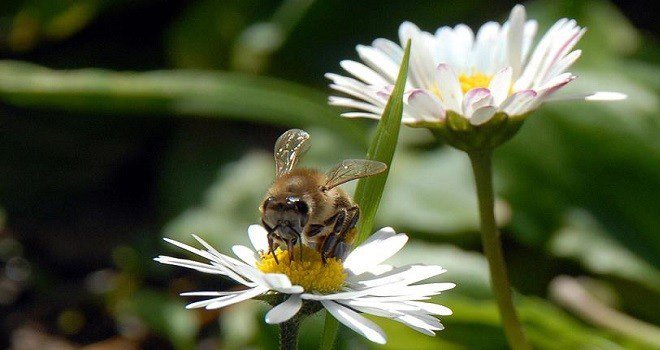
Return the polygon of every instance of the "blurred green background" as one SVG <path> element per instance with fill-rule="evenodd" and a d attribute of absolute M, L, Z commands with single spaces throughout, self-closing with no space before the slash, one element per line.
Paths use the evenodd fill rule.
<path fill-rule="evenodd" d="M 397 26 L 408 19 L 427 30 L 464 21 L 474 29 L 486 20 L 504 20 L 515 2 L 271 0 L 30 0 L 0 2 L 0 349 L 275 349 L 277 329 L 262 322 L 266 306 L 254 300 L 218 312 L 184 311 L 185 300 L 176 294 L 189 290 L 231 288 L 227 281 L 157 264 L 150 259 L 161 253 L 180 254 L 161 244 L 163 235 L 188 242 L 194 232 L 226 252 L 232 244 L 246 242 L 246 226 L 258 221 L 257 205 L 273 174 L 271 150 L 276 137 L 288 127 L 303 127 L 311 133 L 313 146 L 303 164 L 326 168 L 340 159 L 364 156 L 373 122 L 343 120 L 324 102 L 329 92 L 323 73 L 340 71 L 339 60 L 357 57 L 353 46 L 381 37 L 396 39 Z M 570 90 L 616 90 L 630 95 L 626 102 L 605 104 L 565 103 L 547 105 L 532 116 L 515 139 L 495 153 L 497 209 L 520 314 L 534 346 L 540 349 L 660 349 L 660 145 L 658 24 L 651 1 L 536 1 L 526 3 L 530 17 L 539 19 L 541 33 L 557 19 L 567 15 L 590 29 L 578 46 L 584 54 L 572 71 L 580 76 Z M 378 320 L 388 333 L 388 349 L 506 349 L 506 345 L 489 288 L 486 262 L 480 252 L 476 204 L 467 156 L 435 141 L 427 131 L 404 129 L 377 221 L 414 237 L 396 261 L 438 263 L 449 270 L 439 279 L 458 283 L 457 288 L 436 298 L 455 312 L 442 320 L 447 328 L 432 339 L 386 320 Z M 305 323 L 300 347 L 315 349 L 323 323 L 320 314 Z M 375 347 L 348 330 L 341 330 L 338 346 L 343 349 Z"/>

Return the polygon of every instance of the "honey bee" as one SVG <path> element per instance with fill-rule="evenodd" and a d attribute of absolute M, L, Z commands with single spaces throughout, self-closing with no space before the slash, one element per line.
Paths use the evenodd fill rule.
<path fill-rule="evenodd" d="M 386 164 L 377 161 L 361 159 L 348 159 L 339 163 L 326 173 L 307 168 L 295 168 L 297 163 L 309 147 L 309 133 L 299 129 L 291 129 L 282 134 L 276 142 L 274 150 L 276 179 L 268 190 L 260 207 L 262 225 L 267 231 L 269 250 L 278 264 L 275 248 L 282 247 L 289 251 L 289 259 L 293 260 L 295 244 L 300 244 L 300 255 L 302 260 L 303 244 L 316 250 L 321 254 L 323 262 L 332 257 L 343 259 L 355 237 L 355 233 L 360 211 L 358 206 L 348 194 L 338 186 L 349 181 L 378 174 L 386 170 Z"/>

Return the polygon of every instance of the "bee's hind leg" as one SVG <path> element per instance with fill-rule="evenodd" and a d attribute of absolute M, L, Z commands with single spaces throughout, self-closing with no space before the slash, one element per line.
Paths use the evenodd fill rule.
<path fill-rule="evenodd" d="M 333 254 L 333 257 L 337 258 L 343 261 L 348 253 L 349 249 L 349 244 L 343 241 L 339 241 L 335 246 Z"/>
<path fill-rule="evenodd" d="M 328 254 L 331 250 L 333 246 L 335 246 L 338 236 L 333 234 L 329 235 L 329 237 L 328 235 L 322 244 L 320 252 L 321 254 L 322 262 L 325 264 L 327 260 Z"/>
<path fill-rule="evenodd" d="M 332 246 L 328 252 L 330 257 L 337 257 L 343 260 L 344 256 L 347 252 L 349 248 L 348 244 L 345 241 L 349 232 L 355 228 L 359 219 L 360 213 L 358 206 L 354 206 L 345 211 L 347 215 L 352 215 L 349 220 L 344 220 L 343 224 L 337 234 L 337 238 Z"/>
<path fill-rule="evenodd" d="M 346 241 L 350 232 L 355 228 L 359 219 L 359 206 L 354 206 L 347 209 L 344 208 L 340 209 L 335 217 L 333 229 L 329 236 L 325 239 L 320 251 L 324 264 L 329 257 L 335 257 L 343 260 L 349 249 L 349 245 Z"/>

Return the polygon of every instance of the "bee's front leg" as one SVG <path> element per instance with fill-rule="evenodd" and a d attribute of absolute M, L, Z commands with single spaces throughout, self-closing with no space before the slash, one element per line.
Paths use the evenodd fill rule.
<path fill-rule="evenodd" d="M 262 225 L 267 231 L 267 236 L 269 251 L 268 253 L 272 254 L 274 259 L 277 264 L 279 264 L 279 262 L 277 256 L 275 252 L 276 247 L 275 246 L 275 236 L 274 229 L 272 228 L 268 225 L 262 220 Z"/>
<path fill-rule="evenodd" d="M 269 253 L 272 254 L 273 257 L 277 265 L 279 262 L 277 256 L 275 252 L 276 247 L 275 246 L 274 236 L 274 232 L 272 231 L 267 234 L 268 245 L 269 247 Z"/>

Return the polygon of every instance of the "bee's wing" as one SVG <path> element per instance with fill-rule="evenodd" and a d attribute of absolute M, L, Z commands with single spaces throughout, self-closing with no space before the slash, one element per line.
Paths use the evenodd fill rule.
<path fill-rule="evenodd" d="M 387 165 L 381 162 L 377 161 L 362 159 L 348 159 L 339 163 L 329 171 L 326 175 L 328 179 L 324 187 L 325 189 L 329 189 L 355 179 L 366 177 L 378 174 L 386 170 L 387 169 Z"/>
<path fill-rule="evenodd" d="M 301 156 L 309 149 L 309 134 L 303 130 L 297 129 L 292 129 L 283 133 L 276 141 L 274 150 L 274 154 L 276 169 L 276 176 L 279 177 L 290 172 L 295 167 Z"/>

